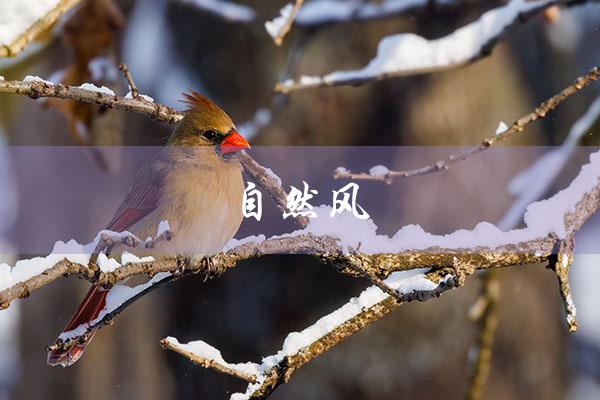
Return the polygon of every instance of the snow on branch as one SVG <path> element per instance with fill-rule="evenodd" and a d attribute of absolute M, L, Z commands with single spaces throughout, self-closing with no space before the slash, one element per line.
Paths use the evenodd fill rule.
<path fill-rule="evenodd" d="M 389 36 L 382 39 L 378 46 L 377 55 L 363 69 L 348 71 L 337 71 L 324 76 L 302 76 L 297 80 L 290 79 L 276 84 L 275 91 L 284 93 L 311 88 L 345 85 L 359 85 L 392 77 L 411 75 L 432 72 L 457 67 L 472 62 L 490 53 L 491 49 L 511 27 L 524 20 L 526 16 L 530 16 L 542 11 L 550 5 L 562 2 L 554 0 L 511 0 L 508 4 L 493 9 L 485 13 L 476 21 L 465 26 L 442 38 L 429 40 L 412 33 L 403 33 Z"/>
<path fill-rule="evenodd" d="M 168 337 L 159 341 L 162 347 L 183 355 L 195 364 L 205 368 L 211 368 L 223 373 L 228 374 L 251 383 L 256 383 L 258 379 L 256 376 L 260 374 L 258 364 L 247 362 L 249 363 L 233 364 L 229 363 L 224 360 L 220 351 L 208 344 L 202 341 L 196 341 L 185 344 L 181 344 L 176 338 Z"/>
<path fill-rule="evenodd" d="M 273 39 L 276 45 L 280 46 L 283 42 L 285 35 L 289 32 L 298 13 L 304 2 L 304 0 L 295 0 L 294 3 L 287 4 L 280 10 L 280 14 L 272 20 L 265 23 L 265 29 Z"/>
<path fill-rule="evenodd" d="M 23 50 L 35 39 L 50 28 L 64 14 L 80 2 L 80 0 L 2 0 L 0 3 L 0 35 L 0 57 L 14 57 Z"/>
<path fill-rule="evenodd" d="M 345 0 L 314 0 L 306 3 L 296 17 L 296 22 L 300 25 L 306 25 L 306 26 L 337 22 L 342 22 L 354 20 L 362 20 L 384 18 L 403 13 L 414 9 L 427 7 L 431 5 L 432 0 L 391 0 L 371 1 L 353 0 L 349 1 Z M 454 5 L 458 2 L 451 0 L 439 0 L 433 2 L 442 5 Z"/>
<path fill-rule="evenodd" d="M 249 6 L 230 1 L 222 0 L 178 0 L 181 2 L 190 4 L 202 10 L 209 12 L 222 18 L 227 21 L 234 22 L 241 22 L 245 23 L 254 21 L 256 17 L 255 11 Z"/>
<path fill-rule="evenodd" d="M 334 172 L 335 179 L 350 179 L 379 181 L 387 183 L 392 183 L 394 179 L 434 173 L 447 170 L 453 165 L 470 157 L 485 151 L 492 146 L 524 131 L 525 127 L 537 119 L 543 118 L 551 111 L 572 95 L 591 84 L 600 78 L 600 69 L 596 67 L 579 77 L 570 85 L 554 96 L 542 103 L 533 111 L 516 120 L 509 128 L 484 139 L 479 145 L 467 148 L 433 164 L 414 169 L 395 171 L 379 165 L 374 167 L 367 173 L 353 173 L 344 167 L 337 168 Z M 595 109 L 600 106 L 596 106 L 589 111 L 590 115 L 586 115 L 582 125 L 599 112 Z M 577 127 L 577 132 L 581 131 L 584 127 Z"/>

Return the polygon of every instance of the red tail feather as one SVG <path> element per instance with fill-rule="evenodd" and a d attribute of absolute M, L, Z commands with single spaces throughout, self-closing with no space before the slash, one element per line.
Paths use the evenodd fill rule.
<path fill-rule="evenodd" d="M 93 285 L 90 289 L 72 318 L 63 331 L 66 332 L 74 329 L 83 324 L 88 323 L 97 318 L 99 314 L 104 307 L 106 298 L 108 291 L 97 285 Z M 64 367 L 74 364 L 83 354 L 87 346 L 96 332 L 92 332 L 84 343 L 79 343 L 66 350 L 57 350 L 49 351 L 47 357 L 47 363 L 50 365 L 60 365 Z"/>

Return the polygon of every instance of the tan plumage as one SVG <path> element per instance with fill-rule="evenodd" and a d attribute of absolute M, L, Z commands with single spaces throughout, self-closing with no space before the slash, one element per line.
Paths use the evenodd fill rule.
<path fill-rule="evenodd" d="M 241 165 L 233 153 L 250 145 L 236 132 L 232 119 L 211 101 L 196 92 L 184 95 L 190 107 L 170 137 L 167 145 L 155 158 L 140 169 L 129 192 L 106 228 L 116 231 L 128 230 L 143 239 L 156 234 L 158 224 L 163 220 L 168 221 L 173 237 L 171 241 L 161 242 L 154 249 L 150 249 L 139 255 L 149 254 L 158 258 L 175 255 L 196 256 L 212 255 L 220 250 L 236 233 L 242 220 L 242 200 L 244 188 Z M 65 329 L 69 331 L 96 318 L 105 304 L 106 291 L 94 285 Z M 94 334 L 82 343 L 65 350 L 49 351 L 48 364 L 67 366 L 77 361 L 82 355 Z M 123 249 L 113 248 L 113 254 Z"/>

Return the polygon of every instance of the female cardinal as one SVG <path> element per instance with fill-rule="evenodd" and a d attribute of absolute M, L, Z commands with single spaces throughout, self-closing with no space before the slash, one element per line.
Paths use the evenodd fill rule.
<path fill-rule="evenodd" d="M 156 158 L 143 166 L 137 174 L 131 189 L 106 228 L 118 232 L 127 230 L 142 238 L 152 236 L 161 220 L 166 220 L 174 234 L 172 241 L 158 243 L 153 252 L 155 256 L 195 254 L 208 255 L 217 253 L 236 233 L 242 221 L 242 200 L 244 188 L 239 161 L 232 154 L 249 146 L 248 142 L 237 132 L 231 119 L 222 109 L 198 93 L 183 94 L 190 107 L 170 137 L 167 145 Z M 108 291 L 97 285 L 93 285 L 63 332 L 69 331 L 96 318 L 104 307 Z M 71 366 L 82 356 L 94 333 L 67 350 L 50 350 L 46 359 L 49 365 Z"/>

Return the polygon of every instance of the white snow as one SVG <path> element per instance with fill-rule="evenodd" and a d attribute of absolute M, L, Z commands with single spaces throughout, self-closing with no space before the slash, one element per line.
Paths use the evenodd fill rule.
<path fill-rule="evenodd" d="M 84 83 L 75 87 L 82 89 L 101 93 L 113 96 L 116 94 L 109 88 L 105 86 L 97 86 L 91 83 Z M 23 80 L 25 82 L 40 82 L 45 83 L 50 85 L 54 85 L 53 81 L 43 79 L 38 76 L 27 75 Z M 53 73 L 54 79 L 60 79 L 59 75 Z"/>
<path fill-rule="evenodd" d="M 82 83 L 84 84 L 77 86 L 82 89 L 83 89 L 97 92 L 113 96 L 115 96 L 115 95 L 114 91 L 109 88 L 105 86 L 97 86 L 91 83 Z"/>
<path fill-rule="evenodd" d="M 40 19 L 58 5 L 61 0 L 2 0 L 0 3 L 0 46 L 4 45 L 9 46 L 20 36 L 24 33 Z"/>
<path fill-rule="evenodd" d="M 496 135 L 499 135 L 503 133 L 508 130 L 508 126 L 502 121 L 500 121 L 497 128 L 495 132 Z"/>
<path fill-rule="evenodd" d="M 280 186 L 282 185 L 282 181 L 280 177 L 274 172 L 269 168 L 265 167 L 265 173 L 270 177 L 275 180 L 278 184 Z"/>
<path fill-rule="evenodd" d="M 333 72 L 323 77 L 301 77 L 299 81 L 305 80 L 310 86 L 322 83 L 333 84 L 345 81 L 368 79 L 385 74 L 396 75 L 420 73 L 447 67 L 456 66 L 466 63 L 475 58 L 480 54 L 484 46 L 496 38 L 522 14 L 547 4 L 550 0 L 531 1 L 523 0 L 511 0 L 509 3 L 486 12 L 476 21 L 467 25 L 444 37 L 437 39 L 429 40 L 412 33 L 401 33 L 385 37 L 379 44 L 376 57 L 372 59 L 366 67 L 357 70 Z M 280 83 L 284 88 L 294 84 L 293 79 Z"/>
<path fill-rule="evenodd" d="M 166 220 L 161 220 L 158 226 L 157 232 L 156 236 L 158 237 L 159 236 L 167 231 L 170 231 L 170 227 L 168 221 Z"/>
<path fill-rule="evenodd" d="M 274 18 L 273 20 L 265 22 L 265 28 L 269 35 L 274 39 L 281 35 L 287 24 L 289 19 L 292 18 L 292 12 L 294 8 L 293 4 L 288 3 L 281 9 L 279 15 Z"/>
<path fill-rule="evenodd" d="M 5 263 L 0 264 L 0 291 L 13 286 L 18 283 L 23 282 L 37 275 L 50 268 L 65 258 L 76 263 L 87 264 L 91 252 L 94 248 L 80 245 L 75 240 L 71 240 L 66 243 L 60 241 L 56 242 L 51 253 L 44 257 L 37 257 L 30 259 L 20 260 L 12 267 Z"/>
<path fill-rule="evenodd" d="M 388 168 L 382 165 L 376 165 L 369 170 L 369 174 L 372 176 L 386 176 L 390 171 Z"/>
<path fill-rule="evenodd" d="M 168 337 L 164 339 L 172 345 L 181 349 L 189 353 L 205 359 L 214 362 L 231 369 L 248 375 L 259 375 L 260 373 L 258 364 L 250 362 L 233 364 L 229 363 L 224 360 L 220 351 L 207 343 L 201 340 L 189 342 L 190 343 L 184 344 L 180 343 L 175 337 Z"/>
<path fill-rule="evenodd" d="M 345 175 L 350 174 L 350 172 L 346 167 L 340 166 L 334 170 L 334 174 L 338 174 Z"/>
<path fill-rule="evenodd" d="M 27 75 L 23 80 L 25 82 L 38 82 L 47 83 L 45 84 L 53 85 L 53 82 L 43 79 L 38 76 Z"/>
<path fill-rule="evenodd" d="M 149 102 L 154 102 L 154 99 L 151 97 L 147 95 L 141 94 L 139 94 L 140 97 Z M 125 97 L 123 98 L 132 99 L 133 97 L 131 90 L 125 95 Z"/>
<path fill-rule="evenodd" d="M 322 24 L 328 22 L 333 22 L 346 21 L 352 19 L 356 19 L 379 18 L 403 12 L 412 8 L 426 6 L 429 0 L 383 0 L 375 2 L 368 2 L 352 0 L 313 0 L 305 3 L 296 17 L 296 21 L 302 25 L 307 25 Z M 436 3 L 452 3 L 455 1 L 449 0 L 437 0 Z"/>
<path fill-rule="evenodd" d="M 183 0 L 199 8 L 220 16 L 228 21 L 237 22 L 252 22 L 255 18 L 255 12 L 251 7 L 229 1 L 219 0 Z"/>

